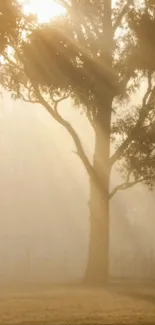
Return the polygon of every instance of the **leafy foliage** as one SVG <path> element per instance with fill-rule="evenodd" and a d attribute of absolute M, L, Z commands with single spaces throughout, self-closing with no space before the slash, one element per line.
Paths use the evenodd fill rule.
<path fill-rule="evenodd" d="M 10 39 L 13 39 L 12 40 L 16 38 L 19 32 L 19 22 L 22 18 L 21 6 L 19 4 L 16 0 L 0 0 L 0 53 L 2 53 L 2 52 L 10 42 Z"/>
<path fill-rule="evenodd" d="M 48 24 L 37 25 L 32 23 L 31 17 L 25 17 L 22 13 L 15 0 L 10 2 L 12 9 L 0 7 L 1 14 L 0 19 L 3 19 L 3 27 L 0 34 L 1 46 L 5 60 L 5 65 L 1 68 L 2 74 L 2 85 L 13 94 L 14 99 L 18 98 L 32 102 L 41 102 L 51 113 L 55 118 L 67 128 L 77 144 L 77 136 L 71 127 L 53 109 L 56 97 L 61 98 L 70 94 L 77 106 L 83 106 L 87 116 L 95 129 L 101 112 L 106 117 L 107 111 L 106 103 L 109 96 L 113 103 L 111 107 L 110 116 L 115 112 L 115 122 L 111 128 L 111 134 L 116 150 L 109 160 L 111 168 L 115 162 L 121 162 L 121 171 L 127 179 L 125 188 L 136 182 L 143 181 L 152 187 L 155 180 L 155 128 L 154 124 L 155 112 L 155 86 L 154 82 L 155 66 L 155 5 L 154 0 L 149 0 L 145 6 L 140 5 L 138 1 L 134 0 L 134 8 L 131 0 L 125 7 L 122 0 L 117 1 L 111 15 L 111 9 L 108 1 L 98 0 L 84 0 L 80 1 L 76 0 L 68 2 L 62 1 L 67 6 L 67 15 Z M 139 90 L 144 81 L 149 84 L 143 98 L 142 103 L 133 108 L 130 102 L 132 94 Z M 11 44 L 14 49 L 14 55 L 11 59 L 6 50 L 6 44 Z M 89 163 L 80 147 L 81 159 L 90 167 Z M 125 110 L 125 114 L 119 114 L 127 103 L 129 108 Z M 25 31 L 25 39 L 20 30 Z M 12 36 L 16 41 L 12 43 Z"/>

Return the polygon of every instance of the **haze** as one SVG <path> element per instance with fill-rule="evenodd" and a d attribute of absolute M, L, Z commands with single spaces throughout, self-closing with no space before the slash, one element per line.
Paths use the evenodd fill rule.
<path fill-rule="evenodd" d="M 0 208 L 1 212 L 0 227 L 0 281 L 32 281 L 63 282 L 74 281 L 81 278 L 84 273 L 88 255 L 89 213 L 88 205 L 89 193 L 89 181 L 83 166 L 75 153 L 75 149 L 70 138 L 63 128 L 55 122 L 41 106 L 26 104 L 20 101 L 14 102 L 5 94 L 0 104 L 0 157 L 0 180 L 1 186 L 0 193 L 1 199 Z M 155 244 L 155 217 L 153 212 L 155 207 L 154 198 L 154 193 L 150 192 L 143 186 L 136 186 L 131 190 L 120 192 L 111 202 L 111 272 L 113 276 L 133 275 L 133 267 L 128 267 L 132 261 L 138 275 L 145 276 L 154 270 Z M 72 122 L 81 136 L 85 148 L 89 156 L 92 156 L 94 141 L 93 132 L 85 117 L 81 116 L 78 110 L 73 112 L 68 99 L 62 106 L 62 111 Z M 114 182 L 119 182 L 119 175 L 114 171 Z M 147 268 L 145 264 L 147 259 Z"/>

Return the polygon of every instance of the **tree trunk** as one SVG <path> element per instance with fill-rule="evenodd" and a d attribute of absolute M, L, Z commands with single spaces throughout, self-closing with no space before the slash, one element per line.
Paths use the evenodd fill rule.
<path fill-rule="evenodd" d="M 91 212 L 90 227 L 89 248 L 89 252 L 86 272 L 85 275 L 85 283 L 92 285 L 100 285 L 104 284 L 108 281 L 109 271 L 109 200 L 103 201 L 103 198 L 101 198 L 101 195 L 95 187 L 94 184 L 91 184 L 91 197 L 90 206 Z"/>
<path fill-rule="evenodd" d="M 110 144 L 110 127 L 111 119 L 112 101 L 112 97 L 109 93 L 109 98 L 106 99 L 106 104 L 104 104 L 104 109 L 99 110 L 97 123 L 95 130 L 95 141 L 94 164 L 94 168 L 98 174 L 104 185 L 104 192 L 101 191 L 94 182 L 93 179 L 90 179 L 90 232 L 89 253 L 86 271 L 85 276 L 85 282 L 92 285 L 104 284 L 108 281 L 109 273 L 109 188 L 110 170 L 109 166 Z"/>
<path fill-rule="evenodd" d="M 109 163 L 110 149 L 110 134 L 111 124 L 112 104 L 114 96 L 112 89 L 109 88 L 108 84 L 103 86 L 99 81 L 96 89 L 98 90 L 97 101 L 97 114 L 95 117 L 95 141 L 94 164 L 94 168 L 102 182 L 103 186 L 103 191 L 99 190 L 93 179 L 90 179 L 90 234 L 89 253 L 87 266 L 85 276 L 85 281 L 92 285 L 103 284 L 108 281 L 109 273 L 109 191 L 110 169 Z M 104 3 L 103 32 L 104 43 L 101 57 L 101 61 L 109 68 L 109 72 L 113 70 L 112 64 L 113 42 L 113 35 L 111 11 L 111 1 L 105 0 Z"/>

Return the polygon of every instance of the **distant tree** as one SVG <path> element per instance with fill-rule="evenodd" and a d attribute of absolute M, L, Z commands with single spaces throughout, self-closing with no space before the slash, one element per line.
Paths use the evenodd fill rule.
<path fill-rule="evenodd" d="M 71 1 L 62 0 L 58 1 L 66 8 L 66 15 L 47 24 L 38 25 L 34 18 L 22 15 L 14 29 L 19 35 L 13 38 L 6 24 L 0 40 L 3 59 L 1 66 L 1 82 L 4 88 L 11 92 L 14 99 L 21 99 L 27 102 L 42 104 L 56 121 L 62 124 L 70 134 L 75 144 L 78 155 L 82 161 L 90 178 L 90 235 L 89 254 L 85 278 L 87 282 L 95 284 L 107 281 L 109 273 L 109 201 L 118 191 L 129 188 L 138 183 L 143 182 L 152 188 L 155 180 L 155 82 L 154 78 L 155 68 L 154 54 L 155 50 L 155 38 L 154 34 L 155 20 L 155 5 L 154 0 L 150 0 L 140 4 L 139 1 L 127 1 L 124 5 L 122 0 L 117 0 L 114 7 L 109 0 L 77 0 Z M 82 107 L 94 130 L 95 136 L 95 148 L 93 165 L 88 159 L 78 135 L 70 123 L 61 116 L 58 108 L 60 102 L 69 96 L 72 98 L 75 106 Z M 116 163 L 124 178 L 123 182 L 110 191 L 109 187 L 111 171 Z M 141 104 L 133 107 L 130 96 L 140 90 L 143 83 L 147 85 Z M 111 142 L 115 148 L 114 154 L 110 154 L 110 146 Z M 12 53 L 8 52 L 8 44 L 12 49 Z M 5 16 L 1 9 L 1 17 Z"/>

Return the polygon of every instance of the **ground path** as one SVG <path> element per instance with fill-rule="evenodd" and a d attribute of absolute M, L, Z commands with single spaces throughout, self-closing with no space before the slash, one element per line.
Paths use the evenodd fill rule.
<path fill-rule="evenodd" d="M 19 287 L 15 286 L 8 286 L 0 285 L 0 325 L 58 325 L 87 325 L 107 324 L 128 325 L 151 325 L 155 324 L 155 288 L 153 285 L 113 286 L 106 288 L 93 289 L 73 287 L 56 287 L 51 285 L 33 286 L 28 285 Z"/>

